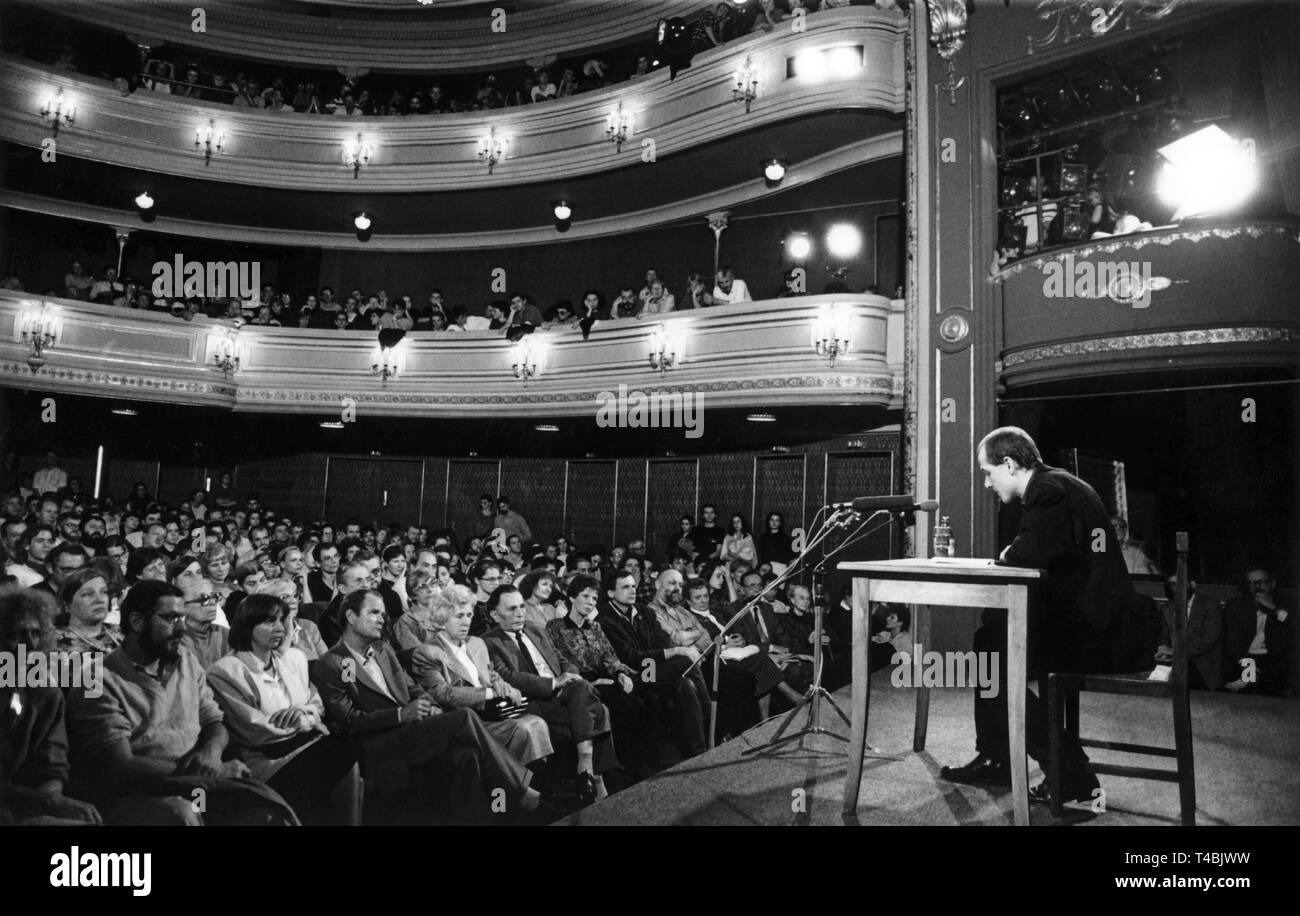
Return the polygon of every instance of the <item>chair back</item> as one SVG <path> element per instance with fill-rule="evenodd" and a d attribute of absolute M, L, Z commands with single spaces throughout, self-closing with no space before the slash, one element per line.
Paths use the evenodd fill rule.
<path fill-rule="evenodd" d="M 1177 564 L 1175 578 L 1175 589 L 1170 627 L 1170 631 L 1173 653 L 1173 666 L 1171 682 L 1177 690 L 1185 691 L 1187 687 L 1188 655 L 1187 646 L 1188 588 L 1187 560 L 1188 550 L 1188 532 L 1178 531 L 1176 536 Z"/>

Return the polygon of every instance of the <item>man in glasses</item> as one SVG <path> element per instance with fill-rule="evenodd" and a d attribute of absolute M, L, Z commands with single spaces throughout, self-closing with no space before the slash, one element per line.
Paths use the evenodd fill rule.
<path fill-rule="evenodd" d="M 210 579 L 200 578 L 176 583 L 182 588 L 186 621 L 182 642 L 197 658 L 205 671 L 218 659 L 229 653 L 228 630 L 216 624 L 219 602 L 218 591 Z"/>

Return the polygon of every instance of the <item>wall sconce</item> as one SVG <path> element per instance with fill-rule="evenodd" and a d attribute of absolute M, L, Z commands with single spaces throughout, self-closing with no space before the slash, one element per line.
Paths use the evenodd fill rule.
<path fill-rule="evenodd" d="M 358 133 L 355 139 L 347 139 L 343 141 L 341 158 L 344 164 L 352 168 L 354 172 L 354 179 L 359 177 L 359 172 L 362 166 L 368 164 L 373 151 L 373 144 L 364 140 L 362 134 Z"/>
<path fill-rule="evenodd" d="M 744 102 L 747 114 L 749 112 L 752 101 L 757 97 L 758 69 L 747 56 L 743 65 L 737 69 L 733 75 L 733 102 Z"/>
<path fill-rule="evenodd" d="M 224 336 L 218 338 L 214 348 L 213 362 L 216 367 L 222 371 L 224 377 L 228 378 L 232 372 L 237 372 L 246 356 L 245 347 L 238 339 L 235 332 L 227 331 Z"/>
<path fill-rule="evenodd" d="M 666 324 L 661 323 L 652 331 L 650 343 L 649 362 L 652 369 L 663 373 L 681 360 L 684 349 L 682 335 L 669 329 Z"/>
<path fill-rule="evenodd" d="M 522 380 L 526 386 L 528 381 L 538 376 L 541 371 L 542 358 L 544 351 L 542 346 L 531 342 L 526 338 L 515 347 L 512 372 L 515 377 Z"/>
<path fill-rule="evenodd" d="M 56 137 L 61 126 L 73 124 L 75 120 L 76 108 L 64 95 L 63 88 L 59 87 L 47 96 L 44 101 L 40 116 L 49 126 Z"/>
<path fill-rule="evenodd" d="M 477 157 L 479 161 L 487 164 L 490 176 L 493 172 L 494 166 L 509 155 L 510 138 L 503 136 L 498 136 L 495 125 L 487 136 L 479 139 Z"/>
<path fill-rule="evenodd" d="M 849 316 L 841 307 L 834 306 L 825 308 L 813 326 L 813 347 L 817 355 L 828 357 L 830 366 L 834 368 L 836 357 L 851 350 L 851 340 L 849 336 Z"/>
<path fill-rule="evenodd" d="M 784 179 L 787 171 L 787 164 L 782 160 L 774 158 L 763 162 L 763 173 L 766 186 L 772 188 L 779 186 Z"/>
<path fill-rule="evenodd" d="M 633 116 L 631 112 L 625 110 L 621 100 L 616 111 L 610 114 L 607 120 L 606 136 L 608 141 L 616 144 L 616 151 L 621 151 L 621 146 L 633 133 Z"/>
<path fill-rule="evenodd" d="M 404 369 L 404 350 L 398 346 L 387 348 L 376 346 L 371 352 L 371 364 L 372 374 L 381 379 L 381 385 L 386 386 L 387 381 L 398 376 Z"/>
<path fill-rule="evenodd" d="M 63 323 L 60 314 L 47 303 L 43 302 L 38 305 L 31 305 L 21 312 L 15 325 L 15 338 L 32 348 L 26 362 L 35 374 L 45 364 L 44 351 L 56 345 L 61 339 L 63 331 Z"/>
<path fill-rule="evenodd" d="M 208 125 L 196 128 L 194 148 L 203 150 L 205 162 L 205 166 L 209 166 L 214 152 L 223 155 L 226 136 L 225 131 L 217 131 L 214 120 L 210 120 Z"/>

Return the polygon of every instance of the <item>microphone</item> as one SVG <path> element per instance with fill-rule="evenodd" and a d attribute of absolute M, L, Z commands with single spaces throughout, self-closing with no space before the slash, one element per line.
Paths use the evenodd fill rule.
<path fill-rule="evenodd" d="M 849 509 L 859 513 L 870 513 L 878 511 L 888 511 L 902 513 L 919 511 L 927 513 L 935 513 L 940 506 L 936 500 L 926 500 L 918 503 L 908 494 L 881 496 L 865 496 L 856 498 L 850 502 L 832 504 L 830 508 L 838 510 Z"/>

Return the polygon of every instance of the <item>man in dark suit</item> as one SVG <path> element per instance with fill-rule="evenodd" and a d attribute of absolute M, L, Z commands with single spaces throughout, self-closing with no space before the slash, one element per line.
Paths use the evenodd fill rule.
<path fill-rule="evenodd" d="M 1005 565 L 1044 569 L 1048 576 L 1032 604 L 1029 625 L 1029 679 L 1035 677 L 1035 666 L 1045 672 L 1108 672 L 1130 670 L 1141 664 L 1133 649 L 1131 633 L 1140 606 L 1106 510 L 1096 492 L 1085 482 L 1063 470 L 1046 466 L 1030 435 L 1016 427 L 1002 427 L 986 435 L 976 451 L 986 487 L 995 491 L 1003 504 L 1021 501 L 1023 513 L 1018 533 L 998 559 Z M 941 777 L 954 782 L 1010 785 L 1008 713 L 1004 689 L 993 697 L 975 696 L 976 757 L 963 767 L 942 767 Z M 1064 784 L 1059 790 L 1063 801 L 1090 800 L 1099 786 L 1080 744 L 1066 735 Z M 1026 750 L 1046 769 L 1048 761 L 1047 711 L 1030 690 L 1026 704 Z M 985 610 L 982 627 L 975 633 L 974 650 L 1007 658 L 1006 611 Z M 1056 790 L 1045 780 L 1030 791 L 1031 802 L 1048 803 Z"/>
<path fill-rule="evenodd" d="M 607 599 L 600 607 L 597 619 L 620 660 L 640 673 L 638 688 L 647 683 L 654 688 L 650 693 L 658 695 L 665 707 L 675 703 L 674 723 L 683 757 L 695 757 L 706 749 L 706 713 L 709 707 L 707 691 L 701 697 L 697 679 L 684 674 L 699 657 L 699 651 L 692 646 L 673 646 L 671 638 L 660 626 L 654 613 L 636 603 L 637 574 L 625 569 L 612 572 L 607 589 Z"/>
<path fill-rule="evenodd" d="M 494 669 L 509 684 L 529 699 L 528 712 L 542 717 L 550 728 L 553 744 L 563 740 L 574 741 L 577 751 L 577 792 L 585 802 L 592 802 L 605 795 L 601 774 L 619 766 L 612 738 L 609 712 L 602 702 L 597 688 L 582 678 L 575 666 L 564 664 L 545 630 L 526 622 L 526 604 L 520 592 L 512 585 L 502 585 L 488 599 L 490 613 L 497 626 L 486 632 L 482 638 L 487 645 Z"/>
<path fill-rule="evenodd" d="M 369 571 L 364 563 L 355 562 L 343 567 L 338 576 L 338 588 L 336 596 L 319 615 L 317 622 L 323 640 L 327 646 L 333 646 L 341 639 L 347 628 L 342 609 L 342 605 L 348 594 L 369 586 Z"/>
<path fill-rule="evenodd" d="M 1267 569 L 1257 567 L 1249 569 L 1246 576 L 1246 594 L 1227 603 L 1224 614 L 1225 689 L 1234 692 L 1244 691 L 1283 696 L 1289 688 L 1290 636 L 1287 610 L 1278 603 L 1273 576 Z"/>
<path fill-rule="evenodd" d="M 447 770 L 451 811 L 457 822 L 484 822 L 488 811 L 527 811 L 537 810 L 541 796 L 527 785 L 531 775 L 486 730 L 476 714 L 467 708 L 441 713 L 428 695 L 403 672 L 391 647 L 382 640 L 386 617 L 383 598 L 373 589 L 360 588 L 347 595 L 341 603 L 346 629 L 342 637 L 313 668 L 312 679 L 320 691 L 331 724 L 363 747 L 362 767 L 368 795 L 382 796 L 409 789 L 413 783 L 436 797 Z"/>
<path fill-rule="evenodd" d="M 1224 612 L 1219 603 L 1195 594 L 1196 582 L 1188 581 L 1188 604 L 1185 628 L 1189 666 L 1189 686 L 1199 689 L 1218 690 L 1223 684 L 1222 670 L 1223 656 Z M 1168 601 L 1161 622 L 1162 626 L 1159 646 L 1156 655 L 1158 661 L 1168 663 L 1173 656 L 1169 616 L 1176 612 L 1173 600 L 1177 577 L 1171 576 L 1165 581 L 1164 590 Z"/>

